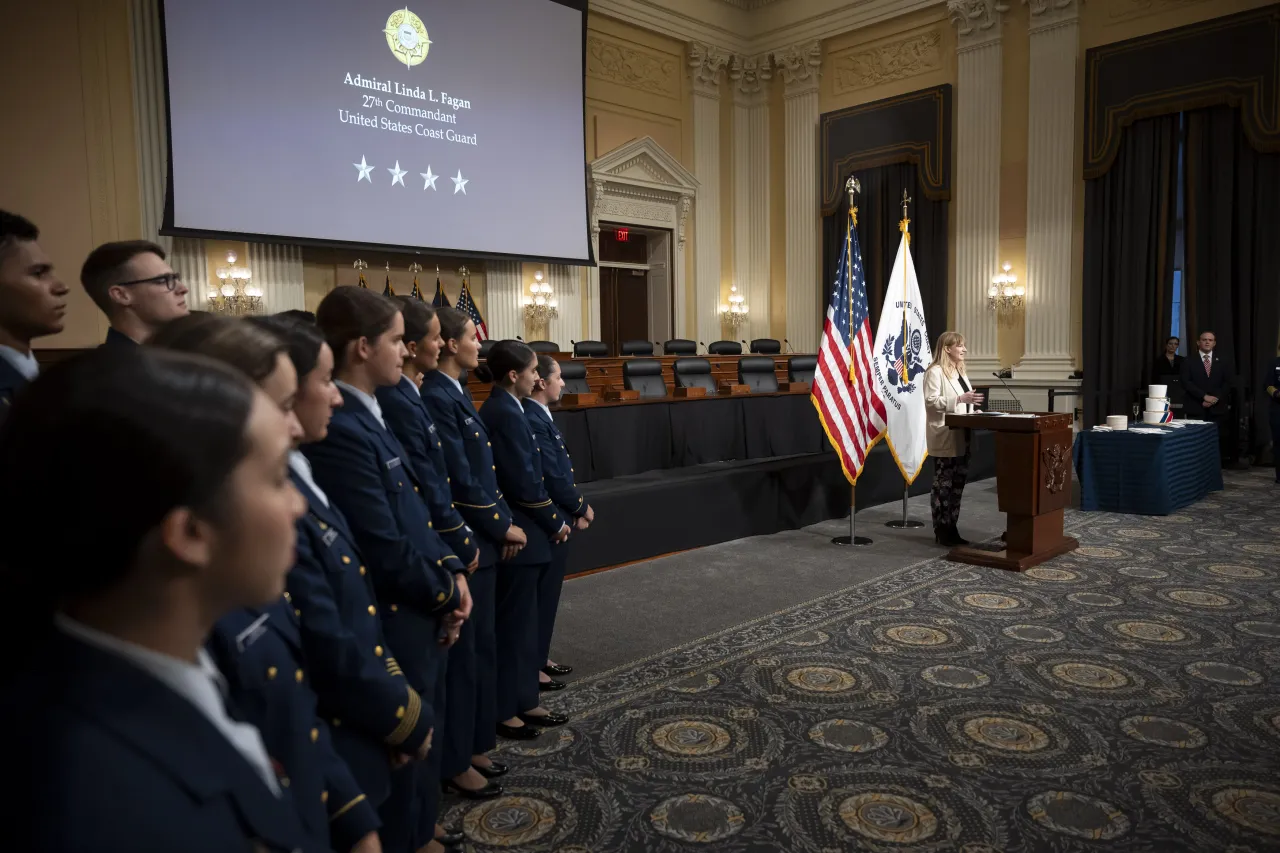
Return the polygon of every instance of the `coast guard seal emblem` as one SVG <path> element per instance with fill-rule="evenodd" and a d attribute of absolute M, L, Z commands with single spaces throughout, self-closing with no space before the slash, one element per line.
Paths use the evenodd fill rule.
<path fill-rule="evenodd" d="M 887 381 L 901 394 L 909 393 L 914 390 L 914 380 L 926 369 L 920 358 L 923 348 L 923 336 L 920 330 L 907 325 L 902 334 L 890 336 L 885 341 L 880 354 L 885 366 Z"/>
<path fill-rule="evenodd" d="M 389 48 L 398 61 L 402 62 L 409 68 L 424 62 L 431 44 L 423 21 L 407 8 L 391 13 L 388 19 L 384 31 Z"/>

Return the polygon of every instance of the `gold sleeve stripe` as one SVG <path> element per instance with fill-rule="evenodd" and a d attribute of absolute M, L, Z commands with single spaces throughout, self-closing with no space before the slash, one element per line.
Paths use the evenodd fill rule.
<path fill-rule="evenodd" d="M 543 502 L 537 503 L 533 503 L 517 502 L 519 505 L 530 508 L 540 508 L 545 506 L 549 506 L 552 502 L 551 499 Z"/>
<path fill-rule="evenodd" d="M 366 795 L 361 794 L 343 806 L 331 815 L 330 822 L 335 821 L 348 811 L 366 799 Z"/>
<path fill-rule="evenodd" d="M 493 508 L 497 504 L 493 503 L 486 505 L 473 505 L 460 502 L 454 502 L 455 506 L 459 506 L 471 508 L 484 509 Z"/>
<path fill-rule="evenodd" d="M 421 700 L 419 694 L 411 687 L 407 687 L 408 697 L 406 710 L 397 727 L 386 739 L 389 744 L 398 745 L 403 743 L 416 727 L 421 712 Z"/>
<path fill-rule="evenodd" d="M 452 528 L 444 529 L 436 529 L 436 533 L 443 533 L 452 532 L 461 529 L 465 524 L 460 524 Z"/>

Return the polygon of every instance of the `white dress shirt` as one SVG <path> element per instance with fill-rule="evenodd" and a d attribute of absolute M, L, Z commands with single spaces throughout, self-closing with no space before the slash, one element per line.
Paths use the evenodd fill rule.
<path fill-rule="evenodd" d="M 260 734 L 255 726 L 233 720 L 225 708 L 225 680 L 205 650 L 199 649 L 197 665 L 143 647 L 97 630 L 59 613 L 54 616 L 56 626 L 64 633 L 100 650 L 117 657 L 145 672 L 191 703 L 230 743 L 258 773 L 266 785 L 278 798 L 281 794 L 280 787 Z"/>
<path fill-rule="evenodd" d="M 327 496 L 314 480 L 312 468 L 307 458 L 298 449 L 290 452 L 288 463 L 290 468 L 300 477 L 322 502 L 325 507 L 329 507 L 330 503 Z"/>
<path fill-rule="evenodd" d="M 549 408 L 546 404 L 539 400 L 531 396 L 528 399 L 542 408 L 549 418 L 552 418 L 552 416 Z"/>
<path fill-rule="evenodd" d="M 32 351 L 24 355 L 12 347 L 0 345 L 0 357 L 12 365 L 17 372 L 30 382 L 35 380 L 39 372 L 39 364 Z"/>
<path fill-rule="evenodd" d="M 340 380 L 334 380 L 335 385 L 351 394 L 365 406 L 385 430 L 387 427 L 382 414 L 381 408 L 375 397 L 347 383 Z"/>
<path fill-rule="evenodd" d="M 442 375 L 449 379 L 464 397 L 466 396 L 465 392 L 459 380 L 446 372 L 440 371 Z"/>

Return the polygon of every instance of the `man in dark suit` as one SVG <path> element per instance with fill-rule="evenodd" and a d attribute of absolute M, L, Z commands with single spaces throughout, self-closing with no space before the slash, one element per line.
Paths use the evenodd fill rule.
<path fill-rule="evenodd" d="M 39 235 L 37 227 L 21 216 L 0 210 L 0 423 L 5 418 L 15 392 L 37 376 L 38 366 L 30 344 L 34 338 L 62 332 L 68 290 L 55 273 L 51 262 L 36 241 Z"/>
<path fill-rule="evenodd" d="M 1215 424 L 1218 428 L 1220 453 L 1223 459 L 1228 458 L 1234 445 L 1231 413 L 1228 401 L 1232 371 L 1228 361 L 1216 353 L 1216 337 L 1214 333 L 1206 330 L 1199 335 L 1198 350 L 1186 358 L 1182 366 L 1181 382 L 1187 397 L 1185 413 L 1188 418 L 1203 419 Z"/>
<path fill-rule="evenodd" d="M 189 312 L 186 300 L 188 289 L 166 260 L 164 248 L 146 241 L 123 241 L 103 244 L 92 251 L 84 263 L 81 272 L 81 281 L 86 292 L 107 317 L 110 327 L 103 345 L 111 347 L 144 343 L 160 326 Z"/>

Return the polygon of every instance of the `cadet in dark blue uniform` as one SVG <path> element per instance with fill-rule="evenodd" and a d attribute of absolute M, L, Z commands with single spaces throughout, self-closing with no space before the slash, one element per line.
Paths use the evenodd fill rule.
<path fill-rule="evenodd" d="M 298 523 L 298 558 L 288 577 L 288 591 L 301 623 L 300 634 L 322 717 L 329 721 L 336 751 L 345 759 L 359 786 L 376 808 L 382 809 L 391 791 L 391 760 L 388 754 L 425 760 L 431 743 L 432 709 L 407 682 L 384 636 L 379 618 L 368 611 L 377 604 L 371 577 L 344 516 L 315 482 L 308 460 L 296 449 L 290 456 L 290 477 L 308 502 L 308 512 Z M 333 353 L 311 321 L 276 316 L 249 320 L 273 331 L 285 342 L 299 379 L 294 409 L 302 430 L 302 444 L 325 439 L 333 409 L 343 401 L 332 381 Z M 382 811 L 387 838 L 406 838 L 414 816 L 408 812 Z"/>
<path fill-rule="evenodd" d="M 437 531 L 467 565 L 473 605 L 471 618 L 464 623 L 457 643 L 450 649 L 446 684 L 447 702 L 441 734 L 441 770 L 446 788 L 470 799 L 486 799 L 500 796 L 503 789 L 472 766 L 473 761 L 488 761 L 484 756 L 473 756 L 477 715 L 476 655 L 474 626 L 477 620 L 487 621 L 493 609 L 493 571 L 491 566 L 478 574 L 480 555 L 478 538 L 453 505 L 450 480 L 440 435 L 423 401 L 419 387 L 423 373 L 437 369 L 441 346 L 440 325 L 433 308 L 417 298 L 401 297 L 397 299 L 404 319 L 407 354 L 398 386 L 379 388 L 377 396 L 386 420 L 418 470 L 426 500 Z"/>
<path fill-rule="evenodd" d="M 55 274 L 52 264 L 37 242 L 38 231 L 35 225 L 20 216 L 0 210 L 0 424 L 4 420 L 15 393 L 38 375 L 38 366 L 30 344 L 34 338 L 62 332 L 68 289 Z"/>
<path fill-rule="evenodd" d="M 442 308 L 437 311 L 442 342 L 437 369 L 424 374 L 421 388 L 422 398 L 434 422 L 444 451 L 454 505 L 478 537 L 480 546 L 480 565 L 473 577 L 481 591 L 472 618 L 475 653 L 475 738 L 472 745 L 472 766 L 482 774 L 492 777 L 505 772 L 507 768 L 483 755 L 496 746 L 496 734 L 527 740 L 539 734 L 519 720 L 499 722 L 497 698 L 497 645 L 495 629 L 497 563 L 501 557 L 511 558 L 526 542 L 526 533 L 512 523 L 511 513 L 499 490 L 489 435 L 460 379 L 465 371 L 475 370 L 479 362 L 479 344 L 474 323 L 454 308 Z"/>
<path fill-rule="evenodd" d="M 26 587 L 24 671 L 6 666 L 4 692 L 0 697 L 0 765 L 15 780 L 0 803 L 7 848 L 51 853 L 169 851 L 201 853 L 318 850 L 300 823 L 290 790 L 278 778 L 256 728 L 237 719 L 225 698 L 223 680 L 203 647 L 215 621 L 230 611 L 279 599 L 294 555 L 295 523 L 306 506 L 286 475 L 290 428 L 278 405 L 228 366 L 180 353 L 136 348 L 79 355 L 52 367 L 17 398 L 0 439 L 0 478 L 7 499 L 0 520 L 5 585 Z M 67 535 L 66 518 L 76 518 L 74 535 Z M 92 441 L 85 440 L 85 424 L 93 424 Z"/>
<path fill-rule="evenodd" d="M 317 325 L 334 353 L 336 382 L 343 396 L 343 408 L 334 414 L 326 439 L 302 446 L 319 485 L 345 516 L 372 577 L 379 604 L 369 606 L 370 616 L 380 612 L 386 636 L 409 683 L 434 710 L 445 708 L 445 659 L 447 646 L 455 641 L 471 606 L 465 566 L 433 529 L 433 521 L 421 493 L 424 485 L 410 457 L 387 427 L 375 395 L 377 388 L 398 383 L 404 356 L 403 318 L 395 302 L 363 288 L 341 287 L 329 293 L 317 309 Z M 398 809 L 421 803 L 416 833 L 407 841 L 415 848 L 432 843 L 439 797 L 440 749 L 431 749 L 427 760 L 396 774 L 387 808 Z"/>
<path fill-rule="evenodd" d="M 487 355 L 487 371 L 493 381 L 492 391 L 479 412 L 491 437 L 499 484 L 508 498 L 516 524 L 529 531 L 529 543 L 512 559 L 499 564 L 497 589 L 498 691 L 498 714 L 505 721 L 516 718 L 530 725 L 557 725 L 568 721 L 564 716 L 549 713 L 539 705 L 538 673 L 545 661 L 538 657 L 537 584 L 540 574 L 551 561 L 551 546 L 565 541 L 571 531 L 566 518 L 546 494 L 539 452 L 520 401 L 529 396 L 538 378 L 536 354 L 523 343 L 507 340 L 497 342 Z"/>
<path fill-rule="evenodd" d="M 266 749 L 278 767 L 280 786 L 287 787 L 304 826 L 319 849 L 379 851 L 377 814 L 344 762 L 332 748 L 328 727 L 318 719 L 316 697 L 309 685 L 297 617 L 287 591 L 268 607 L 235 610 L 216 623 L 207 648 L 228 683 L 230 699 L 244 720 L 259 729 Z M 160 328 L 149 340 L 148 346 L 208 356 L 236 368 L 258 384 L 287 416 L 293 444 L 302 438 L 302 428 L 293 410 L 298 387 L 297 374 L 282 339 L 254 324 L 204 313 L 180 318 Z"/>
<path fill-rule="evenodd" d="M 564 387 L 559 363 L 548 355 L 538 355 L 538 380 L 530 397 L 523 401 L 523 407 L 541 456 L 544 486 L 549 496 L 578 530 L 585 530 L 594 519 L 594 512 L 576 487 L 572 462 L 548 407 L 559 400 Z M 552 676 L 569 674 L 573 668 L 554 663 L 549 656 L 556 614 L 562 588 L 569 545 L 565 543 L 552 548 L 552 560 L 538 580 L 538 644 L 540 660 L 544 661 L 540 681 L 541 689 L 547 689 L 553 680 Z"/>
<path fill-rule="evenodd" d="M 1269 414 L 1272 439 L 1272 452 L 1275 465 L 1276 482 L 1280 484 L 1280 355 L 1277 355 L 1260 384 L 1270 399 Z"/>
<path fill-rule="evenodd" d="M 81 270 L 81 282 L 86 292 L 111 323 L 102 347 L 107 348 L 127 348 L 138 343 L 145 343 L 161 326 L 190 312 L 186 301 L 188 289 L 167 261 L 164 249 L 155 243 L 135 240 L 106 243 L 96 248 L 86 258 Z"/>

